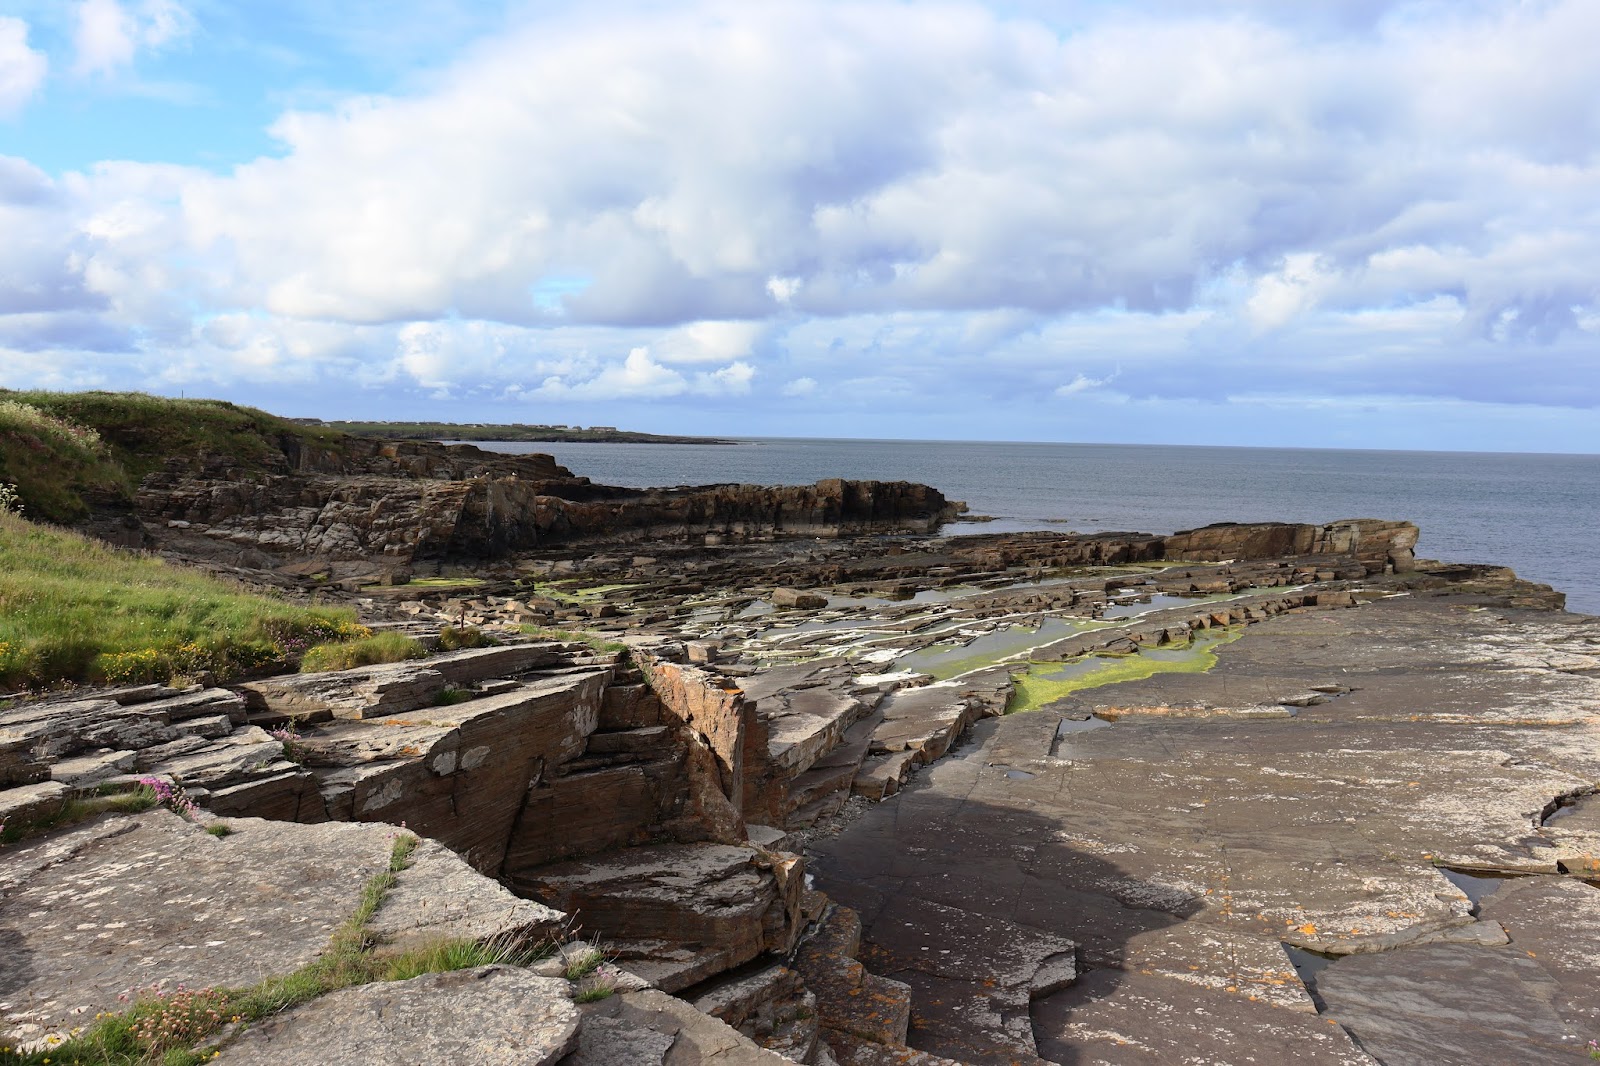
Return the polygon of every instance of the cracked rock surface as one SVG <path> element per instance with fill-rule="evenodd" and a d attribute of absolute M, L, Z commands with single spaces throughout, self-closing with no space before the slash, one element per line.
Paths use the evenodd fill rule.
<path fill-rule="evenodd" d="M 1577 1060 L 1596 1023 L 1600 891 L 1579 879 L 1591 808 L 1583 798 L 1600 779 L 1600 619 L 1499 608 L 1473 596 L 1412 595 L 1367 602 L 1356 609 L 1289 612 L 1251 626 L 1209 673 L 1170 674 L 1087 690 L 1043 709 L 978 724 L 970 741 L 832 839 L 812 842 L 818 887 L 861 914 L 868 968 L 914 986 L 909 1045 L 966 1062 L 1150 1062 L 1483 1063 Z M 1026 994 L 1020 963 L 1060 941 L 1078 945 L 1077 980 Z M 1478 907 L 1439 867 L 1519 874 Z M 1319 976 L 1322 1016 L 1283 944 L 1342 957 Z M 1057 732 L 1063 717 L 1115 720 L 1108 728 Z M 1284 710 L 1277 717 L 1231 713 L 1266 706 Z M 1499 1036 L 1475 1040 L 1465 1018 Z M 960 974 L 982 975 L 958 993 Z M 1565 816 L 1540 824 L 1563 801 Z"/>

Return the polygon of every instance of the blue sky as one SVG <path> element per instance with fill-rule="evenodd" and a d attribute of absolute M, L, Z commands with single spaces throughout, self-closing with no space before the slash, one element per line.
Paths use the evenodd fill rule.
<path fill-rule="evenodd" d="M 739 3 L 125 0 L 0 0 L 0 386 L 129 388 L 229 398 L 293 415 L 606 424 L 667 432 L 1600 452 L 1600 134 L 1600 6 L 1588 0 L 1268 2 Z"/>

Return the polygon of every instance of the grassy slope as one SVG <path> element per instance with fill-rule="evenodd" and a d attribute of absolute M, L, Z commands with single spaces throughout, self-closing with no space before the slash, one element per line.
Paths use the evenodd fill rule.
<path fill-rule="evenodd" d="M 265 412 L 220 401 L 173 399 L 134 393 L 83 392 L 69 393 L 0 391 L 0 482 L 17 485 L 27 513 L 39 519 L 70 523 L 86 516 L 90 503 L 112 503 L 129 498 L 140 477 L 161 467 L 170 456 L 192 456 L 204 452 L 227 454 L 242 468 L 264 468 L 282 455 L 285 441 L 332 443 L 346 436 L 333 429 L 300 425 Z"/>
<path fill-rule="evenodd" d="M 306 608 L 242 591 L 206 575 L 165 564 L 158 559 L 117 551 L 85 537 L 0 513 L 0 689 L 46 685 L 61 681 L 153 681 L 208 670 L 224 675 L 278 661 L 320 641 L 365 635 L 349 610 Z"/>

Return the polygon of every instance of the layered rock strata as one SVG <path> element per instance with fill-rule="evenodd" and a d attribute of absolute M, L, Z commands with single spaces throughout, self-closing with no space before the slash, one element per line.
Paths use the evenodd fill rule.
<path fill-rule="evenodd" d="M 1369 936 L 1332 936 L 1360 880 L 1334 876 L 1298 924 L 1266 937 L 1235 914 L 1283 910 L 1285 842 L 1261 823 L 1234 834 L 1202 823 L 1222 795 L 1231 818 L 1246 800 L 1223 775 L 1210 794 L 1172 798 L 1171 765 L 1207 781 L 1207 729 L 1323 728 L 1329 743 L 1365 684 L 1313 664 L 1319 636 L 1372 631 L 1379 677 L 1419 654 L 1379 623 L 1405 612 L 1484 625 L 1513 605 L 1552 606 L 1559 597 L 1492 568 L 1446 567 L 1410 560 L 1416 530 L 1406 524 L 1357 521 L 1315 526 L 1219 526 L 1169 537 L 1045 535 L 889 542 L 879 556 L 818 542 L 745 550 L 662 547 L 645 556 L 540 561 L 578 584 L 633 584 L 571 605 L 625 636 L 626 654 L 556 641 L 524 641 L 389 666 L 180 691 L 151 686 L 13 705 L 0 711 L 0 820 L 46 822 L 72 800 L 148 773 L 177 780 L 211 814 L 260 815 L 332 829 L 342 822 L 401 822 L 431 839 L 374 922 L 396 946 L 442 937 L 480 939 L 503 927 L 597 937 L 627 969 L 659 986 L 584 1006 L 572 1032 L 556 1004 L 549 1052 L 580 1061 L 673 1061 L 674 1046 L 763 1061 L 752 1039 L 805 1063 L 1070 1061 L 1083 1050 L 1111 1054 L 1095 1027 L 1151 1049 L 1216 1038 L 1147 1031 L 1139 1021 L 1191 996 L 1231 1038 L 1291 1042 L 1307 1061 L 1362 1062 L 1324 1022 L 1278 946 L 1383 952 L 1408 942 L 1495 951 L 1490 923 L 1405 895 Z M 1403 725 L 1400 696 L 1385 696 L 1377 733 L 1321 754 L 1392 813 L 1411 783 L 1388 781 L 1387 765 L 1424 784 L 1423 758 L 1446 780 L 1489 773 L 1491 791 L 1556 815 L 1535 846 L 1470 841 L 1431 852 L 1454 864 L 1577 873 L 1593 847 L 1582 741 L 1571 715 L 1535 718 L 1526 702 L 1464 678 L 1435 687 L 1468 715 L 1503 697 L 1497 730 L 1456 751 L 1382 748 Z M 1570 674 L 1541 696 L 1581 699 L 1593 658 L 1567 630 L 1529 628 L 1512 612 L 1499 639 L 1474 629 L 1471 647 L 1521 672 Z M 306 1020 L 304 1034 L 378 1008 L 403 1021 L 415 996 L 498 986 L 493 974 L 370 991 Z M 1149 750 L 1101 780 L 1069 778 L 1110 735 L 1148 737 Z M 441 610 L 452 619 L 519 622 L 527 601 L 486 591 Z M 420 882 L 469 899 L 478 876 L 456 855 L 525 896 L 467 908 L 415 891 Z M 1489 764 L 1528 728 L 1549 739 L 1533 756 L 1565 770 L 1497 773 Z M 1255 661 L 1240 649 L 1284 647 L 1290 664 L 1219 673 L 1198 660 L 1219 634 L 1231 641 L 1218 662 Z M 1115 666 L 1134 681 L 1034 698 L 1072 677 Z M 1115 839 L 1074 825 L 1081 808 L 1147 835 Z M 800 849 L 809 836 L 833 900 L 808 889 Z M 1370 991 L 1351 985 L 1374 1033 L 1409 1023 L 1380 1018 Z M 1545 1000 L 1562 1020 L 1582 1005 L 1571 991 Z M 1216 748 L 1275 751 L 1269 732 Z M 1126 780 L 1148 780 L 1161 796 L 1130 800 Z M 1235 770 L 1257 799 L 1280 785 Z M 299 1040 L 288 1017 L 270 1041 Z M 3 909 L 26 876 L 0 885 Z M 1409 650 L 1389 663 L 1384 641 Z"/>

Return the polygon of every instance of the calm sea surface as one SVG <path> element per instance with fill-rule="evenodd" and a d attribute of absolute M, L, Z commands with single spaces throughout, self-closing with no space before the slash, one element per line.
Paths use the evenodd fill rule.
<path fill-rule="evenodd" d="M 1165 533 L 1218 521 L 1291 521 L 1319 523 L 1341 518 L 1368 517 L 1410 520 L 1421 528 L 1420 557 L 1511 565 L 1519 575 L 1566 591 L 1571 610 L 1600 614 L 1600 456 L 1155 446 L 790 439 L 761 439 L 730 446 L 634 444 L 486 444 L 495 451 L 549 453 L 575 473 L 601 483 L 640 487 L 715 483 L 806 484 L 830 477 L 923 482 L 999 521 L 947 527 L 947 532 L 997 532 L 1035 529 L 1114 530 Z"/>

